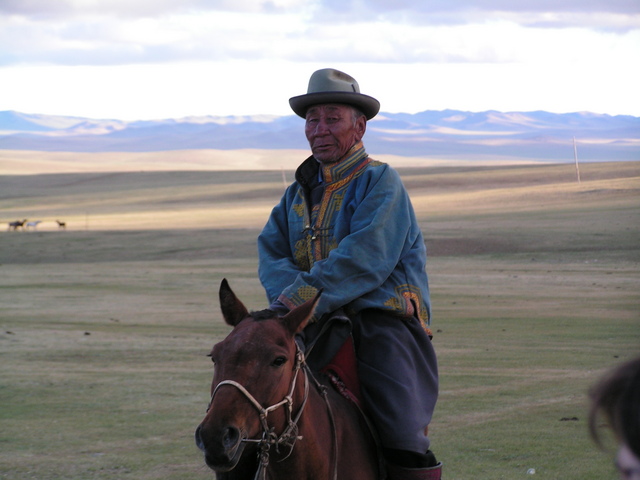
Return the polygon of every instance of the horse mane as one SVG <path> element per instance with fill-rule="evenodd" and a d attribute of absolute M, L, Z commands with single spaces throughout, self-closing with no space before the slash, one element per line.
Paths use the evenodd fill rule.
<path fill-rule="evenodd" d="M 275 311 L 268 309 L 263 309 L 265 310 L 253 311 L 250 312 L 250 316 L 256 321 L 261 321 L 271 319 L 277 317 L 278 315 Z"/>

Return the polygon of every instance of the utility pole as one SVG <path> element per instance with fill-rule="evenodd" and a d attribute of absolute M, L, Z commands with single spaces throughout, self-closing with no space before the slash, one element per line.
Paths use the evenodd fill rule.
<path fill-rule="evenodd" d="M 580 185 L 581 181 L 580 176 L 578 159 L 576 143 L 575 136 L 573 138 L 574 157 L 575 161 L 575 165 L 577 178 L 577 181 Z"/>

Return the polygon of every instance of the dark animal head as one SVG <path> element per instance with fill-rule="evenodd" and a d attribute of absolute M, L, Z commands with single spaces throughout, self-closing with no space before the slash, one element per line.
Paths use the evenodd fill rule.
<path fill-rule="evenodd" d="M 206 416 L 196 431 L 196 443 L 204 453 L 207 464 L 218 473 L 234 469 L 241 460 L 247 439 L 261 439 L 264 427 L 261 422 L 259 408 L 266 409 L 282 401 L 289 393 L 295 372 L 297 351 L 295 343 L 295 334 L 304 328 L 312 315 L 319 296 L 309 301 L 282 317 L 269 310 L 250 313 L 229 287 L 227 281 L 223 280 L 219 292 L 221 308 L 225 321 L 234 328 L 224 340 L 214 346 L 210 354 L 215 365 L 211 391 L 212 397 Z M 278 433 L 284 428 L 286 421 L 284 409 L 269 411 L 268 424 Z M 250 461 L 256 461 L 253 455 Z"/>

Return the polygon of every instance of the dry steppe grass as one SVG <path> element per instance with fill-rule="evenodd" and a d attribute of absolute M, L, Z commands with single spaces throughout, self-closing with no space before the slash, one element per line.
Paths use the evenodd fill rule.
<path fill-rule="evenodd" d="M 15 480 L 38 479 L 211 479 L 192 441 L 192 432 L 204 414 L 212 368 L 205 354 L 228 330 L 219 316 L 216 291 L 223 276 L 252 309 L 265 307 L 264 295 L 256 277 L 255 237 L 283 190 L 283 171 L 95 172 L 0 176 L 0 219 L 43 219 L 37 231 L 0 231 L 0 477 Z M 582 183 L 577 184 L 573 165 L 402 168 L 427 240 L 434 309 L 433 326 L 441 373 L 441 396 L 431 428 L 434 452 L 445 462 L 446 478 L 453 480 L 539 478 L 556 479 L 614 479 L 610 454 L 599 452 L 586 435 L 586 389 L 608 368 L 640 352 L 640 162 L 581 165 Z M 55 219 L 67 221 L 67 231 L 58 230 Z"/>
<path fill-rule="evenodd" d="M 146 152 L 55 152 L 12 150 L 0 150 L 0 172 L 5 175 L 32 175 L 52 173 L 136 172 L 167 171 L 230 171 L 239 170 L 268 171 L 293 170 L 308 154 L 308 150 L 282 149 L 278 150 L 252 149 L 222 150 L 208 149 Z M 398 167 L 422 166 L 426 164 L 433 166 L 447 166 L 472 164 L 478 161 L 460 160 L 448 158 L 435 158 L 409 157 L 393 155 L 379 155 L 377 159 L 391 163 Z M 496 160 L 481 158 L 482 164 L 503 164 L 507 161 L 512 164 L 525 164 L 533 162 L 517 158 Z"/>

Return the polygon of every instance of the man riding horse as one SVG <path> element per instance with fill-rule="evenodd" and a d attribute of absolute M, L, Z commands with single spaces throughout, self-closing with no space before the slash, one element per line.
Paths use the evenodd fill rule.
<path fill-rule="evenodd" d="M 353 339 L 364 406 L 378 432 L 390 480 L 441 479 L 441 465 L 431 451 L 427 432 L 438 395 L 437 363 L 429 329 L 430 307 L 425 243 L 407 192 L 397 172 L 388 165 L 368 157 L 362 141 L 368 121 L 378 113 L 380 105 L 376 99 L 361 93 L 355 78 L 334 69 L 315 71 L 310 79 L 307 93 L 290 99 L 290 106 L 296 114 L 305 119 L 305 132 L 312 154 L 297 169 L 295 179 L 276 206 L 258 239 L 259 275 L 272 309 L 283 315 L 322 292 L 313 320 L 300 337 L 300 343 L 307 349 L 309 362 L 321 366 L 347 338 Z M 318 340 L 318 332 L 330 331 L 325 339 Z"/>

